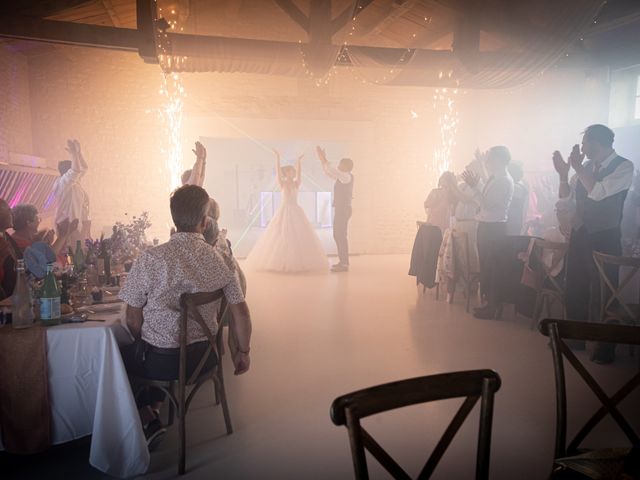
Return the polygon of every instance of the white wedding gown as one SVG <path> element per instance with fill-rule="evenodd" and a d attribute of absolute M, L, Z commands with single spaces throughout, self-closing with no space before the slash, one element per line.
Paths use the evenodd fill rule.
<path fill-rule="evenodd" d="M 253 248 L 246 260 L 245 265 L 248 270 L 260 271 L 293 272 L 328 271 L 328 259 L 320 241 L 302 208 L 297 203 L 298 188 L 284 188 L 282 192 L 282 202 L 266 229 Z"/>

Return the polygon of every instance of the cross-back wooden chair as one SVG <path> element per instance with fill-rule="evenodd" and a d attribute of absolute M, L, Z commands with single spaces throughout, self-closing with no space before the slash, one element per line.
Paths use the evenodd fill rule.
<path fill-rule="evenodd" d="M 222 290 L 187 294 L 182 294 L 180 298 L 181 311 L 179 341 L 179 380 L 167 381 L 160 381 L 136 377 L 132 380 L 141 387 L 155 387 L 163 391 L 169 400 L 169 426 L 173 423 L 174 409 L 177 414 L 179 429 L 179 453 L 178 472 L 180 476 L 185 473 L 186 455 L 186 416 L 192 401 L 201 386 L 210 380 L 214 382 L 215 404 L 221 403 L 227 435 L 233 432 L 224 383 L 223 372 L 219 347 L 222 343 L 222 329 L 220 323 L 227 308 L 227 303 Z M 187 378 L 187 321 L 195 321 L 207 338 L 209 344 L 205 353 L 191 375 Z M 197 307 L 211 303 L 221 301 L 216 321 L 218 325 L 217 332 L 215 336 L 204 320 Z M 207 371 L 203 371 L 210 355 L 215 357 L 215 367 Z"/>
<path fill-rule="evenodd" d="M 453 229 L 451 234 L 452 248 L 452 253 L 455 264 L 455 276 L 453 285 L 449 299 L 449 303 L 453 303 L 457 283 L 460 278 L 464 284 L 466 297 L 466 312 L 468 313 L 470 309 L 471 292 L 474 283 L 479 282 L 480 275 L 480 271 L 473 271 L 471 264 L 470 247 L 467 233 Z"/>
<path fill-rule="evenodd" d="M 566 313 L 564 276 L 564 272 L 555 273 L 562 263 L 566 261 L 566 257 L 569 245 L 565 243 L 553 242 L 535 238 L 533 242 L 532 258 L 529 264 L 531 265 L 536 275 L 536 298 L 532 320 L 532 330 L 536 327 L 543 316 L 551 317 L 552 313 L 551 309 L 555 303 L 560 304 L 562 311 L 562 319 L 566 319 Z M 547 265 L 545 261 L 545 256 L 550 256 L 551 261 L 551 265 Z"/>
<path fill-rule="evenodd" d="M 337 398 L 332 404 L 330 413 L 334 425 L 345 425 L 348 430 L 355 475 L 356 479 L 368 479 L 368 473 L 365 450 L 369 451 L 388 472 L 396 479 L 410 479 L 408 475 L 360 424 L 360 419 L 386 411 L 421 403 L 454 398 L 466 397 L 462 405 L 445 431 L 419 475 L 418 479 L 426 479 L 430 477 L 459 429 L 477 402 L 481 400 L 479 435 L 476 464 L 476 479 L 487 479 L 489 470 L 490 446 L 494 399 L 495 392 L 500 388 L 501 382 L 499 375 L 492 370 L 474 370 L 419 377 L 380 385 L 357 391 Z"/>
<path fill-rule="evenodd" d="M 632 445 L 636 445 L 640 440 L 638 434 L 620 412 L 618 405 L 640 385 L 640 372 L 636 373 L 629 381 L 611 396 L 607 394 L 566 344 L 565 340 L 579 340 L 640 345 L 640 327 L 621 325 L 546 319 L 540 323 L 540 330 L 543 335 L 550 337 L 556 384 L 556 432 L 554 462 L 554 472 L 567 462 L 567 457 L 584 456 L 584 451 L 579 447 L 592 431 L 606 416 L 610 415 L 623 432 Z M 567 443 L 567 402 L 564 358 L 569 362 L 600 401 L 602 405 L 586 422 L 571 441 Z M 590 457 L 580 459 L 589 463 Z"/>
<path fill-rule="evenodd" d="M 640 271 L 640 258 L 618 256 L 614 256 L 594 251 L 593 256 L 596 267 L 600 277 L 600 321 L 605 322 L 608 320 L 617 320 L 623 323 L 629 323 L 636 324 L 640 323 L 640 296 L 637 303 L 630 303 L 624 300 L 622 293 L 632 280 Z M 614 283 L 610 276 L 610 270 L 613 268 L 620 270 L 621 267 L 628 267 L 629 271 L 621 278 L 617 286 Z"/>

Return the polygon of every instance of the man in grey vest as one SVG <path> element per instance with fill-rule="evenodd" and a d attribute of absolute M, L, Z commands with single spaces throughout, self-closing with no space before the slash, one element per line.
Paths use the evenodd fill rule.
<path fill-rule="evenodd" d="M 624 203 L 633 178 L 634 166 L 632 162 L 618 155 L 613 148 L 614 132 L 606 126 L 597 124 L 587 127 L 583 134 L 582 148 L 575 144 L 566 163 L 558 151 L 554 152 L 553 157 L 554 166 L 560 177 L 559 198 L 574 198 L 576 203 L 576 223 L 572 230 L 567 258 L 566 297 L 567 315 L 569 319 L 584 320 L 589 319 L 590 287 L 599 285 L 599 278 L 592 256 L 593 250 L 612 255 L 621 255 L 621 222 Z M 613 349 L 603 353 L 599 347 L 592 359 L 599 363 L 610 363 L 613 359 Z M 614 269 L 607 274 L 617 284 L 618 271 Z M 569 172 L 572 167 L 576 172 L 569 182 Z M 572 345 L 577 349 L 584 349 L 584 343 Z M 585 157 L 589 160 L 583 163 Z"/>
<path fill-rule="evenodd" d="M 327 159 L 325 151 L 318 145 L 316 150 L 326 175 L 335 180 L 333 202 L 334 209 L 333 230 L 333 236 L 336 243 L 339 260 L 339 263 L 332 265 L 331 272 L 347 272 L 349 268 L 348 223 L 352 214 L 352 204 L 354 177 L 351 172 L 353 168 L 353 161 L 349 158 L 343 158 L 339 163 L 337 168 L 333 167 Z"/>

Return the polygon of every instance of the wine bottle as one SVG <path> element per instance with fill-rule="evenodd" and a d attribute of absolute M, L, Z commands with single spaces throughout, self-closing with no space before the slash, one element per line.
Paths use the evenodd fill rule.
<path fill-rule="evenodd" d="M 32 301 L 31 292 L 27 280 L 25 272 L 24 260 L 20 259 L 17 262 L 17 277 L 15 286 L 12 297 L 13 312 L 12 317 L 12 323 L 14 328 L 27 328 L 33 325 L 34 321 L 34 315 L 32 307 Z"/>
<path fill-rule="evenodd" d="M 47 267 L 47 272 L 42 289 L 41 289 L 39 302 L 40 308 L 40 317 L 44 325 L 55 325 L 60 323 L 61 315 L 61 297 L 53 271 L 53 265 L 49 264 Z"/>
<path fill-rule="evenodd" d="M 76 249 L 74 257 L 74 269 L 75 273 L 79 273 L 83 271 L 85 267 L 85 256 L 81 245 L 81 241 L 77 239 L 76 245 Z"/>

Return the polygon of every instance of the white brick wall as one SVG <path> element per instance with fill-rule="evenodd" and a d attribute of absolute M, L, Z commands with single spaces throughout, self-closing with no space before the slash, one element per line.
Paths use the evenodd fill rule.
<path fill-rule="evenodd" d="M 9 157 L 9 152 L 28 154 L 32 152 L 32 140 L 31 117 L 29 94 L 29 84 L 27 58 L 20 53 L 14 52 L 9 45 L 0 43 L 0 162 L 8 163 Z"/>
<path fill-rule="evenodd" d="M 239 119 L 254 126 L 251 134 L 259 138 L 292 138 L 291 132 L 269 132 L 277 122 L 293 122 L 299 135 L 330 140 L 337 132 L 314 131 L 315 125 L 343 122 L 366 126 L 352 134 L 357 180 L 351 235 L 354 253 L 397 253 L 410 251 L 415 231 L 415 220 L 424 218 L 422 202 L 437 178 L 427 170 L 440 134 L 432 106 L 433 88 L 366 86 L 342 70 L 327 86 L 317 87 L 310 80 L 239 74 L 185 74 L 186 99 L 185 122 L 195 117 L 212 116 Z M 161 76 L 158 66 L 145 64 L 136 54 L 72 47 L 56 47 L 55 52 L 29 58 L 30 97 L 33 152 L 51 160 L 51 166 L 65 157 L 65 139 L 72 136 L 80 140 L 91 169 L 83 182 L 91 195 L 94 233 L 120 219 L 149 209 L 154 226 L 150 235 L 166 239 L 170 222 L 168 207 L 168 176 L 161 150 L 167 148 L 167 140 L 157 113 L 162 101 L 158 92 Z M 551 107 L 546 112 L 542 106 L 550 91 L 543 86 L 527 87 L 510 96 L 499 92 L 475 91 L 457 98 L 461 113 L 458 144 L 452 155 L 457 172 L 469 161 L 476 145 L 486 148 L 493 143 L 505 143 L 529 166 L 547 165 L 547 152 L 555 144 L 568 142 L 582 126 L 597 120 L 602 109 L 575 102 L 596 95 L 585 87 L 583 71 L 562 77 Z M 20 149 L 31 148 L 25 131 L 29 118 L 17 116 L 12 97 L 0 90 L 1 106 L 10 105 L 11 121 L 0 123 L 0 147 L 10 141 Z M 1 80 L 16 68 L 24 75 L 24 60 L 19 58 L 0 69 Z M 184 131 L 189 143 L 202 132 Z M 529 110 L 532 100 L 541 107 L 534 111 Z M 215 161 L 209 165 L 209 173 L 215 173 Z M 220 126 L 219 136 L 239 134 L 224 132 Z M 419 118 L 412 119 L 411 110 L 419 113 Z M 338 141 L 351 133 L 340 132 Z M 190 163 L 189 145 L 185 163 Z"/>

